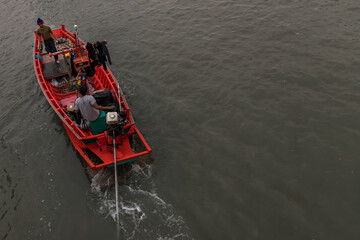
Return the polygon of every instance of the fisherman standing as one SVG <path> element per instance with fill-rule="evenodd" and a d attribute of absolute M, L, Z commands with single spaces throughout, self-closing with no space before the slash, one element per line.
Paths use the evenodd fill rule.
<path fill-rule="evenodd" d="M 55 45 L 54 38 L 56 42 L 57 40 L 57 39 L 55 35 L 49 26 L 45 26 L 43 20 L 39 18 L 38 17 L 37 23 L 39 26 L 39 30 L 38 28 L 37 33 L 39 37 L 39 46 L 41 46 L 41 36 L 43 39 L 45 44 L 45 48 L 48 53 L 52 53 L 57 52 Z M 56 63 L 60 63 L 60 62 L 57 55 L 54 56 Z"/>

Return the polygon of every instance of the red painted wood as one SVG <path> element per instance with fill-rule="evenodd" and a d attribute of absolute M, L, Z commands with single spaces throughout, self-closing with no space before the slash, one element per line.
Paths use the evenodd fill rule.
<path fill-rule="evenodd" d="M 49 82 L 44 80 L 42 69 L 42 64 L 39 59 L 35 59 L 35 54 L 42 55 L 38 50 L 38 36 L 35 30 L 33 58 L 34 70 L 39 84 L 47 100 L 61 120 L 68 135 L 77 152 L 82 156 L 89 166 L 93 169 L 99 169 L 113 164 L 113 150 L 108 145 L 106 132 L 94 135 L 89 131 L 86 132 L 81 130 L 65 113 L 64 108 L 66 108 L 64 103 L 72 94 L 62 94 L 57 87 L 52 86 Z M 122 141 L 122 145 L 117 146 L 117 162 L 119 163 L 141 156 L 152 153 L 152 151 L 142 135 L 135 125 L 128 106 L 121 89 L 119 89 L 122 108 L 127 111 L 127 119 L 129 123 L 124 128 L 126 129 L 130 128 L 128 133 L 126 135 L 116 138 L 116 142 L 119 143 Z M 102 66 L 100 67 L 96 67 L 96 73 L 93 78 L 95 90 L 106 88 L 115 92 L 118 92 L 118 86 L 115 78 L 108 67 L 106 72 Z M 146 150 L 138 153 L 134 153 L 129 144 L 129 136 L 133 134 L 138 135 L 141 143 L 145 146 Z M 70 39 L 75 45 L 75 38 L 73 34 L 66 30 L 63 24 L 61 28 L 53 30 L 54 34 L 58 37 L 62 37 Z M 102 164 L 95 165 L 85 153 L 86 149 L 90 150 L 100 158 L 103 162 Z M 80 57 L 81 49 L 74 49 Z M 93 141 L 95 142 L 87 145 L 83 141 Z M 84 49 L 86 45 L 83 41 L 80 46 Z M 86 49 L 83 55 L 88 56 Z M 117 94 L 115 99 L 119 101 Z M 58 52 L 54 54 L 59 54 L 63 52 Z M 67 49 L 65 52 L 69 52 Z"/>

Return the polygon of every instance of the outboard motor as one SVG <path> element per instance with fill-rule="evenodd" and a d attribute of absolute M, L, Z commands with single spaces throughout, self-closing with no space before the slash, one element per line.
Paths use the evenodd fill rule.
<path fill-rule="evenodd" d="M 120 114 L 116 112 L 108 112 L 106 116 L 106 122 L 108 126 L 107 127 L 107 132 L 108 136 L 111 136 L 115 138 L 116 136 L 123 135 L 124 133 L 123 128 L 126 124 L 127 120 L 126 119 L 126 111 L 121 111 Z"/>

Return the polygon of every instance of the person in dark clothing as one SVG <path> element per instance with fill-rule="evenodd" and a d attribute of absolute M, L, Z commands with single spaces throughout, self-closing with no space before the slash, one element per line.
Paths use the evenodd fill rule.
<path fill-rule="evenodd" d="M 41 46 L 41 36 L 43 39 L 45 44 L 45 48 L 48 53 L 52 53 L 57 52 L 55 45 L 54 38 L 56 42 L 57 40 L 57 39 L 55 35 L 49 26 L 45 26 L 43 20 L 39 18 L 38 17 L 37 23 L 39 26 L 39 30 L 38 28 L 37 33 L 39 37 L 39 46 Z M 54 56 L 56 63 L 60 63 L 60 62 L 57 55 Z"/>

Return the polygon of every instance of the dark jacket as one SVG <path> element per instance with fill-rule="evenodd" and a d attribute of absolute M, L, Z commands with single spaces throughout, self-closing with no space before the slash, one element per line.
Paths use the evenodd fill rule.
<path fill-rule="evenodd" d="M 95 59 L 95 54 L 94 49 L 91 43 L 87 43 L 86 47 L 88 52 L 89 58 L 93 60 Z"/>
<path fill-rule="evenodd" d="M 103 41 L 100 43 L 104 54 L 107 58 L 108 61 L 110 65 L 112 64 L 109 52 L 106 46 L 105 41 Z"/>

